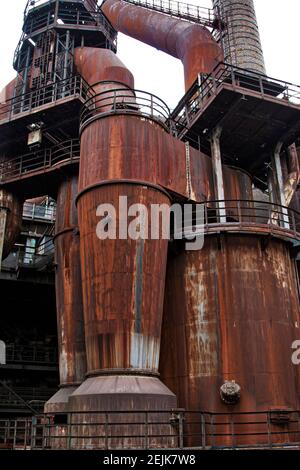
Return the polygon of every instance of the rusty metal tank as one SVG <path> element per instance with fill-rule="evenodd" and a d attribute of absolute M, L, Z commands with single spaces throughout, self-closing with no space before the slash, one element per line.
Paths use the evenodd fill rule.
<path fill-rule="evenodd" d="M 287 432 L 278 436 L 278 441 L 292 442 L 298 438 L 292 423 L 286 421 L 280 422 L 280 409 L 283 414 L 299 409 L 299 375 L 291 359 L 291 346 L 294 340 L 299 337 L 299 303 L 295 264 L 291 257 L 288 244 L 272 237 L 265 245 L 259 236 L 222 234 L 206 236 L 203 250 L 175 252 L 169 257 L 167 274 L 160 369 L 162 380 L 178 396 L 179 406 L 187 410 L 208 412 L 207 419 L 214 420 L 214 426 L 206 427 L 207 435 L 222 433 L 228 436 L 210 438 L 208 444 L 231 445 L 231 425 L 220 427 L 223 420 L 228 422 L 232 412 L 253 413 L 236 417 L 235 422 L 243 421 L 244 425 L 235 425 L 234 432 L 240 434 L 233 443 L 249 445 L 267 441 L 267 425 L 271 426 L 273 432 Z M 241 398 L 234 404 L 225 404 L 220 398 L 220 387 L 227 381 L 235 381 L 241 388 Z M 193 413 L 189 418 L 191 422 L 198 419 L 198 424 L 187 426 L 187 432 L 198 432 L 197 437 L 187 439 L 187 445 L 201 445 L 200 417 Z M 273 413 L 275 422 L 269 421 L 264 412 Z M 224 417 L 214 413 L 227 413 Z"/>
<path fill-rule="evenodd" d="M 162 187 L 149 181 L 146 161 L 149 155 L 154 156 L 156 166 L 162 166 L 165 156 L 160 145 L 160 134 L 166 134 L 164 125 L 142 115 L 135 109 L 126 116 L 126 109 L 120 108 L 115 116 L 96 115 L 81 128 L 81 160 L 77 203 L 80 233 L 81 261 L 86 346 L 87 356 L 87 379 L 70 397 L 70 410 L 85 412 L 77 418 L 81 424 L 91 423 L 95 414 L 103 412 L 119 412 L 117 419 L 123 423 L 119 441 L 109 444 L 113 447 L 141 446 L 136 439 L 127 440 L 126 434 L 133 432 L 127 423 L 135 419 L 134 412 L 139 410 L 168 411 L 162 424 L 168 426 L 167 434 L 171 435 L 169 417 L 172 408 L 176 407 L 176 396 L 158 379 L 158 368 L 165 278 L 168 244 L 168 239 L 129 238 L 125 233 L 119 235 L 120 218 L 127 218 L 127 209 L 121 207 L 125 197 L 129 208 L 135 204 L 143 205 L 148 212 L 152 204 L 170 205 L 170 197 Z M 82 442 L 74 442 L 75 448 L 101 448 L 103 440 L 94 435 Z M 114 227 L 114 219 L 118 228 L 117 235 L 102 238 L 97 230 L 101 224 L 104 231 Z M 144 217 L 137 225 L 144 228 L 148 226 L 148 222 Z M 115 77 L 113 68 L 105 79 L 113 81 Z M 80 431 L 87 439 L 89 430 L 83 426 Z M 158 445 L 167 446 L 173 445 L 168 438 Z M 154 420 L 162 419 L 160 414 L 154 414 Z M 138 434 L 143 433 L 142 425 L 138 425 Z M 137 169 L 136 162 L 137 155 L 140 162 Z M 124 71 L 123 76 L 130 76 Z"/>
<path fill-rule="evenodd" d="M 69 177 L 61 183 L 58 190 L 57 203 L 56 230 L 55 239 L 56 285 L 57 321 L 58 328 L 60 389 L 45 405 L 45 413 L 66 412 L 68 408 L 68 401 L 70 394 L 83 382 L 86 371 L 86 358 L 83 315 L 81 270 L 80 263 L 80 246 L 77 211 L 75 204 L 78 188 L 78 174 Z"/>
<path fill-rule="evenodd" d="M 13 194 L 5 189 L 0 189 L 0 213 L 1 225 L 0 258 L 4 259 L 7 257 L 10 252 L 21 229 L 22 222 L 23 204 L 19 197 Z M 1 259 L 0 260 L 1 265 Z"/>

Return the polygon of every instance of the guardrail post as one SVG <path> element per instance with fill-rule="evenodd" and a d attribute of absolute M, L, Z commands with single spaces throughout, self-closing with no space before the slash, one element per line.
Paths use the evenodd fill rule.
<path fill-rule="evenodd" d="M 67 441 L 67 449 L 69 450 L 71 449 L 72 433 L 72 412 L 68 414 L 68 423 L 67 430 L 68 434 Z M 81 430 L 80 433 L 81 435 Z"/>
<path fill-rule="evenodd" d="M 276 176 L 279 196 L 282 214 L 283 216 L 283 225 L 285 229 L 290 229 L 289 219 L 288 214 L 288 209 L 284 206 L 286 206 L 286 201 L 284 193 L 284 188 L 282 168 L 281 163 L 280 156 L 283 144 L 283 142 L 279 141 L 276 146 L 274 152 L 273 158 L 275 166 Z M 280 226 L 280 217 L 278 217 L 279 221 Z"/>
<path fill-rule="evenodd" d="M 148 430 L 149 432 L 148 425 L 149 425 L 148 420 L 148 411 L 145 411 L 145 449 L 148 449 L 149 445 L 149 435 Z"/>
<path fill-rule="evenodd" d="M 205 414 L 203 413 L 201 413 L 201 433 L 202 449 L 205 449 L 206 447 L 206 437 Z"/>
<path fill-rule="evenodd" d="M 184 434 L 183 426 L 184 420 L 183 415 L 181 411 L 180 410 L 178 415 L 179 429 L 179 447 L 181 450 L 184 446 L 184 438 L 183 440 Z"/>
<path fill-rule="evenodd" d="M 239 226 L 241 226 L 242 222 L 241 204 L 241 202 L 239 199 L 237 202 L 238 212 L 238 216 Z"/>
<path fill-rule="evenodd" d="M 105 428 L 104 430 L 105 434 L 104 438 L 105 436 L 105 450 L 108 450 L 109 449 L 108 442 L 108 414 L 109 413 L 105 412 Z"/>
<path fill-rule="evenodd" d="M 268 444 L 269 448 L 272 448 L 272 437 L 270 418 L 270 414 L 271 413 L 267 412 L 267 426 L 268 440 Z"/>

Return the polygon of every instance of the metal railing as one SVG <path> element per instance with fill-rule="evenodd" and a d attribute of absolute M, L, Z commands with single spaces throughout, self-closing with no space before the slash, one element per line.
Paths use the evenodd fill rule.
<path fill-rule="evenodd" d="M 26 202 L 25 202 L 23 206 L 23 219 L 36 220 L 41 220 L 46 221 L 52 223 L 54 223 L 56 218 L 56 207 L 54 206 L 43 205 Z"/>
<path fill-rule="evenodd" d="M 61 80 L 47 85 L 10 99 L 5 103 L 0 106 L 0 121 L 9 121 L 14 118 L 18 117 L 23 113 L 29 113 L 41 106 L 57 102 L 66 98 L 78 96 L 83 101 L 87 100 L 92 95 L 92 91 L 87 83 L 80 75 L 76 75 L 63 80 Z"/>
<path fill-rule="evenodd" d="M 6 363 L 26 363 L 49 364 L 57 364 L 57 348 L 49 346 L 32 345 L 9 344 L 9 342 L 6 346 Z"/>
<path fill-rule="evenodd" d="M 79 161 L 80 157 L 80 144 L 78 139 L 73 139 L 67 141 L 61 142 L 53 147 L 35 151 L 28 153 L 0 162 L 0 182 L 5 182 L 17 179 L 25 175 L 30 176 L 35 173 L 39 173 L 55 166 L 61 163 L 69 163 L 71 164 Z"/>
<path fill-rule="evenodd" d="M 49 4 L 53 2 L 53 0 L 28 0 L 24 11 L 24 17 L 27 16 L 28 12 L 33 9 L 42 5 L 43 4 L 45 4 L 49 3 Z"/>
<path fill-rule="evenodd" d="M 197 232 L 197 229 L 205 233 L 212 233 L 221 229 L 224 231 L 257 231 L 259 230 L 281 236 L 286 236 L 295 239 L 300 239 L 300 213 L 290 208 L 276 204 L 263 201 L 243 200 L 223 200 L 219 201 L 210 201 L 194 205 L 199 208 L 198 216 L 200 220 L 198 221 L 195 215 L 191 216 L 194 218 L 185 217 L 184 222 L 185 226 L 183 227 L 185 235 L 189 235 L 193 232 Z M 182 234 L 181 226 L 174 231 L 174 238 Z"/>
<path fill-rule="evenodd" d="M 183 19 L 185 19 L 191 22 L 200 24 L 204 26 L 213 27 L 216 23 L 216 14 L 214 10 L 210 8 L 180 2 L 173 0 L 123 0 L 127 3 L 129 3 L 166 14 Z"/>
<path fill-rule="evenodd" d="M 40 402 L 44 403 L 58 390 L 51 388 L 52 389 L 39 387 L 40 388 L 32 387 L 15 387 L 11 389 L 1 386 L 0 387 L 0 407 L 7 407 L 8 404 L 10 408 L 21 407 L 25 406 L 22 400 L 30 405 L 31 403 L 36 402 Z"/>
<path fill-rule="evenodd" d="M 205 450 L 220 448 L 227 449 L 252 448 L 300 448 L 300 412 L 280 409 L 257 412 L 240 412 L 216 413 L 180 410 L 166 411 L 78 412 L 65 414 L 59 413 L 52 416 L 42 415 L 34 417 L 30 420 L 10 420 L 0 420 L 0 447 L 6 447 L 17 448 L 14 443 L 20 448 L 43 449 L 100 449 L 104 450 L 113 449 L 153 449 L 168 448 L 179 449 L 192 448 Z"/>
<path fill-rule="evenodd" d="M 48 267 L 52 267 L 54 259 L 54 248 L 53 237 L 49 237 L 49 240 L 32 248 L 28 246 L 22 245 L 15 245 L 14 249 L 5 260 L 3 260 L 1 268 L 2 271 L 12 271 L 17 272 L 21 268 L 26 268 L 31 269 L 42 270 Z"/>
<path fill-rule="evenodd" d="M 272 78 L 225 63 L 219 63 L 211 74 L 201 74 L 198 79 L 186 93 L 172 113 L 170 118 L 175 122 L 179 134 L 184 130 L 189 129 L 195 118 L 203 109 L 209 98 L 217 95 L 221 88 L 227 85 L 236 90 L 243 91 L 247 93 L 254 93 L 258 95 L 262 98 L 273 98 L 286 104 L 295 105 L 300 106 L 300 86 Z"/>
<path fill-rule="evenodd" d="M 151 119 L 158 122 L 169 130 L 169 124 L 170 110 L 166 103 L 155 95 L 146 92 L 141 90 L 120 88 L 111 89 L 95 94 L 86 101 L 81 114 L 81 129 L 89 122 L 96 118 L 113 114 L 132 114 Z M 101 82 L 93 86 L 101 84 L 105 82 Z"/>

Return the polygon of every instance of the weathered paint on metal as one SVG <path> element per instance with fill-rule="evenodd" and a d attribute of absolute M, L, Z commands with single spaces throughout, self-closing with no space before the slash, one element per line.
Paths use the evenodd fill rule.
<path fill-rule="evenodd" d="M 120 87 L 124 85 L 130 88 L 134 88 L 134 78 L 132 74 L 118 57 L 112 51 L 104 49 L 89 47 L 77 47 L 74 52 L 74 62 L 77 70 L 90 85 L 93 85 L 99 82 L 108 80 L 118 82 Z M 102 91 L 103 85 L 101 89 L 95 87 L 95 90 L 99 92 Z"/>
<path fill-rule="evenodd" d="M 0 207 L 5 215 L 5 227 L 3 244 L 2 249 L 2 259 L 6 258 L 10 252 L 14 244 L 16 239 L 20 232 L 22 223 L 22 211 L 23 205 L 21 200 L 15 195 L 5 189 L 0 189 Z"/>
<path fill-rule="evenodd" d="M 151 204 L 170 204 L 169 199 L 164 192 L 139 184 L 115 184 L 98 186 L 80 196 L 78 203 L 79 222 L 81 238 L 83 297 L 84 301 L 86 341 L 89 374 L 107 370 L 136 370 L 148 373 L 157 373 L 158 367 L 163 299 L 168 240 L 118 240 L 109 239 L 101 240 L 97 238 L 96 228 L 100 218 L 95 214 L 100 203 L 112 204 L 117 212 L 117 228 L 119 224 L 119 196 L 128 196 L 128 204 L 144 204 L 150 210 Z"/>
<path fill-rule="evenodd" d="M 61 183 L 58 193 L 57 202 L 56 230 L 55 243 L 56 278 L 56 293 L 59 359 L 60 387 L 67 389 L 61 390 L 48 401 L 45 407 L 45 412 L 65 411 L 68 405 L 68 397 L 84 379 L 86 371 L 86 358 L 83 313 L 80 259 L 80 245 L 77 214 L 77 210 L 75 206 L 75 199 L 77 195 L 78 183 L 78 175 L 69 177 Z"/>
<path fill-rule="evenodd" d="M 202 410 L 214 412 L 253 412 L 279 408 L 297 410 L 299 406 L 299 374 L 291 359 L 291 345 L 299 335 L 299 302 L 295 269 L 295 261 L 291 258 L 288 245 L 282 241 L 271 238 L 265 246 L 258 236 L 223 235 L 206 237 L 204 248 L 197 252 L 182 252 L 169 257 L 166 289 L 160 369 L 162 379 L 178 397 L 179 406 L 191 410 Z M 220 386 L 227 380 L 235 380 L 241 387 L 241 401 L 234 406 L 225 405 L 220 399 Z M 259 436 L 248 436 L 245 443 L 258 443 Z M 292 434 L 288 439 L 293 440 Z"/>
<path fill-rule="evenodd" d="M 189 175 L 187 169 L 185 144 L 171 136 L 158 124 L 136 116 L 124 116 L 119 115 L 107 117 L 93 122 L 83 132 L 81 138 L 81 162 L 89 161 L 89 163 L 81 166 L 80 177 L 80 189 L 91 185 L 95 180 L 102 181 L 110 179 L 137 179 L 157 184 L 185 198 L 189 198 L 187 180 L 190 176 L 191 192 L 191 199 L 199 202 L 212 200 L 216 200 L 213 181 L 211 161 L 209 157 L 193 148 L 190 148 Z M 230 168 L 223 165 L 225 192 L 225 199 L 252 199 L 251 179 L 247 174 L 238 169 Z"/>
<path fill-rule="evenodd" d="M 221 49 L 208 30 L 200 25 L 194 24 L 165 15 L 158 12 L 148 10 L 135 5 L 129 4 L 120 0 L 106 0 L 102 7 L 103 12 L 116 30 L 145 43 L 174 57 L 179 58 L 182 62 L 184 67 L 185 85 L 187 91 L 197 78 L 199 73 L 209 73 L 221 61 L 223 57 Z"/>

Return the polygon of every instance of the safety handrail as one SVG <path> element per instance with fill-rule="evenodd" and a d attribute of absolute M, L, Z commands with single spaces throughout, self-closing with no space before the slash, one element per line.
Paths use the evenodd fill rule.
<path fill-rule="evenodd" d="M 25 175 L 29 176 L 33 174 L 50 168 L 61 163 L 72 163 L 80 160 L 80 144 L 78 139 L 72 139 L 60 143 L 51 148 L 47 148 L 28 153 L 0 162 L 0 182 L 5 182 L 19 178 Z"/>
<path fill-rule="evenodd" d="M 0 105 L 0 121 L 9 121 L 16 117 L 22 117 L 23 112 L 30 113 L 33 109 L 62 100 L 68 97 L 78 96 L 83 100 L 87 100 L 92 92 L 87 82 L 78 74 L 66 79 L 57 81 L 30 91 L 26 93 L 18 95 L 8 100 L 4 103 Z"/>
<path fill-rule="evenodd" d="M 293 106 L 300 106 L 300 86 L 287 82 L 269 77 L 259 73 L 254 72 L 221 62 L 215 68 L 210 74 L 201 74 L 181 100 L 171 114 L 171 119 L 175 122 L 179 137 L 182 132 L 186 132 L 190 127 L 190 124 L 197 114 L 201 112 L 208 99 L 216 95 L 223 86 L 228 85 L 234 89 L 258 94 L 262 98 L 269 97 Z"/>
<path fill-rule="evenodd" d="M 105 115 L 114 114 L 134 114 L 152 119 L 158 122 L 169 130 L 167 123 L 170 117 L 170 110 L 167 104 L 155 95 L 141 90 L 125 88 L 115 88 L 96 93 L 85 102 L 81 115 L 80 121 L 81 125 L 81 129 L 89 122 L 94 119 Z M 94 88 L 102 83 L 101 82 L 93 86 Z"/>
<path fill-rule="evenodd" d="M 184 222 L 184 227 L 176 227 L 174 230 L 174 238 L 183 233 L 183 228 L 186 235 L 198 228 L 205 233 L 220 229 L 220 225 L 223 230 L 231 230 L 235 228 L 239 230 L 250 228 L 258 229 L 260 227 L 266 229 L 271 232 L 283 232 L 288 236 L 295 239 L 300 239 L 300 213 L 294 209 L 270 202 L 249 200 L 234 200 L 222 200 L 208 201 L 201 203 L 195 203 L 195 208 L 200 209 L 198 219 L 194 215 L 190 217 L 185 215 Z"/>

